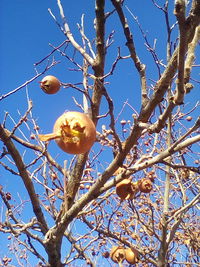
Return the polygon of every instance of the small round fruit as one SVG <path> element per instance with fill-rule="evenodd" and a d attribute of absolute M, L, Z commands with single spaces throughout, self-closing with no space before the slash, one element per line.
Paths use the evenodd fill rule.
<path fill-rule="evenodd" d="M 86 114 L 78 112 L 66 112 L 57 119 L 54 125 L 53 134 L 39 135 L 39 139 L 42 141 L 49 141 L 54 139 L 60 148 L 64 151 L 71 154 L 77 154 L 86 153 L 92 146 L 95 141 L 96 137 L 96 130 L 95 126 L 93 122 Z"/>
<path fill-rule="evenodd" d="M 142 179 L 138 181 L 138 186 L 140 191 L 144 193 L 150 193 L 151 189 L 152 191 L 153 185 L 152 181 L 148 178 L 142 178 Z"/>
<path fill-rule="evenodd" d="M 116 246 L 112 247 L 112 248 L 110 252 L 110 256 L 113 261 L 117 263 L 122 263 L 124 261 L 125 257 L 125 249 L 123 247 L 119 246 Z"/>
<path fill-rule="evenodd" d="M 131 182 L 131 180 L 127 179 L 122 180 L 120 183 L 119 182 L 116 186 L 116 192 L 119 197 L 123 200 L 133 199 L 135 195 L 138 191 L 137 181 L 136 183 Z"/>
<path fill-rule="evenodd" d="M 5 195 L 5 196 L 7 200 L 11 200 L 12 197 L 10 192 L 7 192 Z"/>
<path fill-rule="evenodd" d="M 110 254 L 108 251 L 106 251 L 102 253 L 102 256 L 105 258 L 109 258 Z"/>
<path fill-rule="evenodd" d="M 180 172 L 180 177 L 185 180 L 189 178 L 190 176 L 190 170 L 188 169 L 182 169 Z"/>
<path fill-rule="evenodd" d="M 125 258 L 128 263 L 133 264 L 137 263 L 138 261 L 138 251 L 136 249 L 132 248 L 129 248 L 125 249 Z"/>
<path fill-rule="evenodd" d="M 187 121 L 191 121 L 192 119 L 192 117 L 191 116 L 187 116 L 186 119 Z"/>
<path fill-rule="evenodd" d="M 60 88 L 61 85 L 59 80 L 54 76 L 50 75 L 46 76 L 45 76 L 40 83 L 40 86 L 43 91 L 48 94 L 54 94 L 58 92 Z"/>

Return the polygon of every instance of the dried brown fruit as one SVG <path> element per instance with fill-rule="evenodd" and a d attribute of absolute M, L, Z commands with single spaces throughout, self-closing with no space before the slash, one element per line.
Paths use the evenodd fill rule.
<path fill-rule="evenodd" d="M 105 258 L 109 258 L 110 254 L 108 251 L 106 251 L 102 253 L 102 256 Z"/>
<path fill-rule="evenodd" d="M 117 263 L 122 263 L 124 261 L 125 257 L 125 249 L 123 247 L 119 246 L 116 246 L 112 247 L 112 248 L 110 252 L 110 256 L 113 261 Z"/>
<path fill-rule="evenodd" d="M 131 182 L 131 180 L 127 179 L 122 180 L 120 183 L 119 182 L 116 186 L 116 192 L 119 197 L 123 200 L 133 199 L 135 196 L 135 195 L 138 191 L 138 187 L 137 182 Z"/>
<path fill-rule="evenodd" d="M 152 188 L 153 188 L 153 184 L 151 180 L 148 178 L 142 178 L 142 179 L 138 181 L 138 186 L 140 191 L 144 193 L 148 193 L 151 192 Z"/>
<path fill-rule="evenodd" d="M 12 196 L 11 198 L 11 193 L 7 192 L 5 195 L 5 196 L 7 200 L 11 200 Z"/>
<path fill-rule="evenodd" d="M 185 179 L 185 180 L 189 178 L 190 176 L 190 170 L 185 168 L 186 169 L 182 169 L 180 173 L 181 179 Z"/>

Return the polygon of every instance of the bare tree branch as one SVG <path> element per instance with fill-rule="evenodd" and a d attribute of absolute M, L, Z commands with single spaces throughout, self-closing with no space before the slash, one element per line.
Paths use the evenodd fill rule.
<path fill-rule="evenodd" d="M 11 139 L 10 136 L 6 130 L 0 125 L 0 136 L 2 140 L 6 146 L 10 154 L 15 162 L 21 177 L 28 192 L 31 200 L 33 210 L 37 218 L 39 224 L 44 235 L 47 232 L 48 228 L 47 224 L 44 217 L 43 213 L 41 209 L 39 201 L 37 196 L 32 182 L 28 174 L 24 164 L 20 155 L 14 144 Z"/>

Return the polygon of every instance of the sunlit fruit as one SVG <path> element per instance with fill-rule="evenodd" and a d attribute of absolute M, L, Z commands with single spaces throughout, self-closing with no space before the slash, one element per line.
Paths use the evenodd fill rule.
<path fill-rule="evenodd" d="M 125 249 L 123 247 L 119 246 L 116 246 L 112 247 L 112 248 L 110 252 L 110 256 L 113 261 L 117 263 L 122 263 L 124 261 L 125 257 Z"/>
<path fill-rule="evenodd" d="M 127 120 L 121 120 L 120 122 L 123 127 L 127 122 L 125 121 Z"/>
<path fill-rule="evenodd" d="M 40 86 L 43 91 L 48 94 L 54 94 L 58 92 L 61 86 L 60 82 L 55 76 L 49 75 L 47 76 L 45 76 L 40 83 Z"/>
<path fill-rule="evenodd" d="M 140 191 L 144 193 L 148 193 L 151 192 L 152 188 L 153 188 L 153 184 L 151 180 L 148 178 L 142 178 L 142 179 L 138 181 L 138 186 Z"/>
<path fill-rule="evenodd" d="M 192 117 L 191 116 L 187 116 L 186 119 L 187 121 L 191 121 L 192 119 Z"/>
<path fill-rule="evenodd" d="M 125 179 L 123 180 L 116 185 L 116 194 L 123 200 L 133 199 L 135 195 L 138 191 L 138 189 L 137 182 L 131 182 L 131 180 L 129 179 Z"/>
<path fill-rule="evenodd" d="M 49 141 L 54 139 L 60 148 L 64 151 L 71 154 L 79 154 L 87 152 L 92 146 L 95 141 L 96 137 L 96 130 L 95 126 L 93 122 L 86 114 L 78 112 L 66 112 L 57 119 L 54 125 L 53 132 L 54 133 L 42 135 L 41 133 L 38 137 L 42 141 Z"/>
<path fill-rule="evenodd" d="M 125 251 L 125 258 L 128 263 L 133 264 L 137 263 L 138 261 L 138 251 L 136 249 L 132 248 L 126 248 Z"/>

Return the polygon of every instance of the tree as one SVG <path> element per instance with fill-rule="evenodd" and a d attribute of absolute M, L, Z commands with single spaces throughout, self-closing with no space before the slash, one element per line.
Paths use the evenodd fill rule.
<path fill-rule="evenodd" d="M 0 126 L 2 174 L 7 172 L 15 184 L 20 177 L 21 186 L 25 191 L 26 201 L 15 197 L 10 183 L 7 185 L 1 180 L 0 194 L 2 199 L 2 210 L 0 226 L 1 236 L 6 235 L 9 243 L 9 252 L 1 257 L 1 266 L 11 266 L 13 259 L 10 255 L 14 254 L 19 266 L 31 266 L 32 255 L 36 258 L 39 266 L 49 266 L 53 267 L 85 265 L 94 266 L 128 266 L 132 264 L 136 266 L 197 266 L 200 260 L 199 209 L 200 194 L 199 179 L 200 170 L 199 165 L 200 117 L 198 117 L 199 102 L 195 98 L 199 81 L 195 70 L 199 68 L 198 59 L 195 55 L 199 52 L 200 26 L 200 0 L 189 1 L 176 0 L 172 12 L 170 4 L 167 0 L 161 4 L 153 0 L 151 4 L 163 17 L 163 40 L 150 41 L 150 37 L 142 27 L 142 21 L 134 15 L 134 8 L 130 7 L 132 2 L 121 0 L 95 0 L 91 5 L 95 4 L 95 18 L 92 25 L 84 25 L 84 15 L 78 25 L 79 33 L 74 35 L 68 23 L 61 1 L 57 0 L 61 18 L 56 17 L 50 8 L 49 12 L 65 38 L 64 42 L 52 49 L 51 53 L 34 65 L 38 68 L 42 68 L 46 62 L 46 67 L 25 83 L 15 89 L 1 95 L 0 100 L 10 99 L 19 93 L 21 89 L 35 83 L 35 79 L 55 68 L 60 61 L 74 66 L 73 70 L 77 82 L 64 82 L 65 78 L 59 77 L 63 90 L 73 89 L 74 109 L 88 115 L 96 126 L 96 140 L 90 151 L 83 154 L 71 155 L 64 152 L 54 143 L 41 141 L 38 134 L 44 134 L 45 125 L 40 125 L 34 115 L 34 106 L 26 89 L 24 93 L 27 99 L 27 110 L 18 116 L 6 112 Z M 127 69 L 131 74 L 131 86 L 115 89 L 112 85 L 114 78 L 126 84 Z M 127 89 L 130 93 L 130 99 L 120 104 L 119 99 Z M 95 36 L 88 38 L 86 28 L 94 27 Z M 140 35 L 137 41 L 131 26 L 132 22 Z M 53 120 L 47 114 L 46 122 Z"/>

